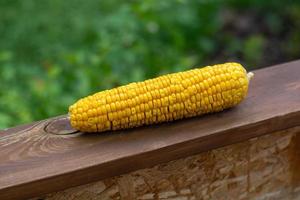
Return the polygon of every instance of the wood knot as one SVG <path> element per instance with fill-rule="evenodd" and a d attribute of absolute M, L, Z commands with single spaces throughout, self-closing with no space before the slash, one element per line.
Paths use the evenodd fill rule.
<path fill-rule="evenodd" d="M 69 117 L 62 117 L 60 118 L 54 119 L 52 120 L 45 126 L 44 131 L 47 133 L 59 135 L 65 135 L 74 134 L 80 131 L 77 130 L 72 128 L 71 124 L 70 123 Z"/>

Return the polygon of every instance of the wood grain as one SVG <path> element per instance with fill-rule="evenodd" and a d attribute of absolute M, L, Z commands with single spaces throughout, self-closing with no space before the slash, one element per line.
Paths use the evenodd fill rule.
<path fill-rule="evenodd" d="M 56 119 L 51 119 L 2 131 L 0 133 L 0 199 L 18 199 L 32 197 L 99 180 L 139 169 L 153 166 L 159 163 L 177 159 L 251 138 L 300 125 L 300 61 L 298 61 L 255 71 L 255 76 L 251 83 L 248 97 L 245 101 L 235 108 L 216 114 L 148 127 L 144 127 L 125 131 L 121 131 L 102 134 L 86 134 L 78 133 L 71 135 L 54 135 L 45 131 L 48 124 Z M 68 130 L 68 123 L 64 127 Z"/>
<path fill-rule="evenodd" d="M 293 128 L 254 138 L 243 142 L 230 145 L 173 161 L 157 165 L 151 168 L 142 169 L 129 173 L 88 184 L 53 193 L 40 197 L 40 199 L 49 200 L 63 200 L 67 199 L 78 200 L 84 199 L 95 200 L 99 199 L 108 200 L 187 200 L 244 200 L 255 199 L 259 200 L 284 199 L 295 200 L 300 198 L 300 194 L 294 188 L 294 174 L 292 169 L 294 165 L 294 159 L 291 159 L 295 153 L 294 143 L 297 135 L 300 135 L 300 127 Z"/>
<path fill-rule="evenodd" d="M 300 130 L 293 138 L 293 147 L 291 157 L 291 164 L 292 162 L 291 168 L 292 178 L 293 194 L 293 198 L 296 199 L 300 199 L 300 169 L 299 171 L 300 165 Z"/>

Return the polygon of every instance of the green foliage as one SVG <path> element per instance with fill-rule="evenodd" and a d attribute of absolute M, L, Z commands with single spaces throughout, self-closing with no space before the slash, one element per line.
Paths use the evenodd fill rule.
<path fill-rule="evenodd" d="M 300 40 L 300 5 L 298 1 L 223 0 L 166 0 L 162 1 L 150 0 L 141 1 L 133 0 L 126 1 L 108 0 L 67 0 L 63 1 L 59 0 L 1 0 L 0 7 L 0 128 L 2 128 L 66 113 L 69 105 L 79 98 L 100 90 L 153 77 L 162 74 L 184 70 L 192 67 L 228 61 L 235 61 L 242 62 L 249 69 L 285 61 L 292 59 L 299 58 L 300 52 L 299 44 Z"/>
<path fill-rule="evenodd" d="M 262 56 L 263 52 L 263 48 L 265 39 L 262 36 L 258 35 L 252 35 L 244 41 L 243 53 L 245 56 L 244 58 L 246 63 L 248 63 L 248 66 L 255 66 L 256 63 L 258 63 Z"/>

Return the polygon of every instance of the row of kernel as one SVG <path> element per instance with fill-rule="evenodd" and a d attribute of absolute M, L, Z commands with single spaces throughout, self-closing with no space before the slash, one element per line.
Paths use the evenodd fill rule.
<path fill-rule="evenodd" d="M 161 91 L 160 90 L 160 92 L 161 92 Z"/>
<path fill-rule="evenodd" d="M 153 89 L 157 89 L 153 91 L 155 91 L 156 92 L 150 91 L 151 96 L 154 96 L 154 99 L 153 99 L 148 102 L 151 104 L 150 102 L 153 102 L 155 108 L 153 110 L 153 114 L 151 111 L 145 113 L 145 118 L 143 118 L 141 119 L 141 123 L 150 123 L 151 121 L 151 119 L 156 118 L 152 116 L 157 116 L 157 118 L 160 118 L 161 115 L 158 111 L 162 110 L 161 114 L 162 113 L 167 113 L 168 103 L 168 98 L 165 98 L 165 99 L 161 101 L 160 97 L 167 96 L 167 95 L 168 94 L 164 95 L 167 91 L 159 90 L 157 90 L 159 87 L 153 85 L 151 86 L 154 86 Z M 166 80 L 164 81 L 165 85 L 162 86 L 167 86 L 168 80 Z M 148 87 L 146 88 L 151 89 L 153 88 L 149 87 L 150 84 L 147 84 Z M 155 84 L 160 81 L 161 80 L 156 80 Z M 132 119 L 136 118 L 133 115 Z M 131 120 L 133 124 L 134 121 L 135 120 Z M 147 83 L 151 83 L 149 80 Z M 165 107 L 162 106 L 165 105 Z M 158 110 L 156 109 L 159 108 Z M 148 90 L 147 92 L 149 92 Z M 164 103 L 165 102 L 167 103 Z"/>
<path fill-rule="evenodd" d="M 133 117 L 132 115 L 130 119 L 130 124 L 133 125 L 133 123 L 140 117 L 135 117 L 137 116 L 133 113 L 135 113 L 135 108 L 132 108 Z M 119 122 L 117 121 L 114 122 L 115 126 L 113 124 L 113 127 L 119 126 Z M 144 121 L 141 113 L 139 113 L 139 116 L 141 116 L 140 119 L 142 121 Z M 146 104 L 146 110 L 148 110 L 147 108 L 148 104 L 147 103 L 149 102 L 145 101 L 146 102 L 145 106 Z M 155 93 L 152 93 L 151 97 L 154 96 L 155 98 Z M 141 98 L 140 94 L 137 98 L 137 99 Z M 145 109 L 141 108 L 141 112 L 145 111 L 143 110 Z M 154 101 L 153 101 L 155 105 L 156 103 L 155 99 Z M 127 123 L 127 120 L 125 120 L 124 123 Z M 123 123 L 121 121 L 120 125 L 121 123 L 121 127 Z M 149 100 L 150 100 L 151 103 L 151 99 L 146 99 Z M 143 93 L 146 91 L 142 91 Z M 146 86 L 144 85 L 143 85 L 144 87 Z M 141 85 L 143 84 L 138 84 Z M 142 103 L 141 105 L 143 105 Z M 136 105 L 138 106 L 140 105 Z M 140 107 L 136 107 L 138 108 Z M 112 118 L 111 120 L 113 120 Z M 125 124 L 124 126 L 126 126 Z"/>

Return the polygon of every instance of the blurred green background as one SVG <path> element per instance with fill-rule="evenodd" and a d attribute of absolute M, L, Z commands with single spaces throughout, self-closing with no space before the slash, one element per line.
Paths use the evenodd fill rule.
<path fill-rule="evenodd" d="M 300 1 L 284 0 L 274 0 L 270 1 L 254 0 L 132 0 L 125 1 L 112 0 L 0 0 L 0 129 L 57 115 L 67 113 L 68 106 L 79 98 L 100 90 L 113 87 L 130 82 L 142 80 L 162 74 L 184 70 L 198 66 L 229 61 L 239 61 L 249 69 L 253 69 L 300 58 Z"/>

